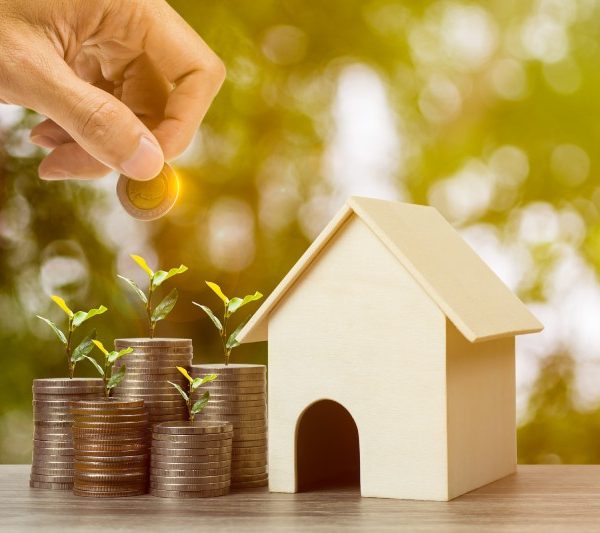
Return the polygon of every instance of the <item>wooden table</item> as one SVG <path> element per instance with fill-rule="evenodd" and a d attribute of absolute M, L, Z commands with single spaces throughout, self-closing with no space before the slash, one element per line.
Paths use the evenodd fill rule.
<path fill-rule="evenodd" d="M 400 531 L 541 531 L 548 533 L 553 531 L 600 530 L 600 466 L 520 466 L 517 474 L 494 483 L 449 502 L 423 502 L 360 498 L 356 490 L 341 490 L 295 494 L 270 494 L 264 489 L 254 489 L 219 498 L 200 500 L 169 500 L 149 496 L 104 500 L 81 498 L 65 492 L 30 489 L 28 485 L 29 467 L 25 465 L 0 466 L 0 532 L 31 531 L 37 529 L 60 531 L 74 530 L 111 532 L 118 531 L 172 532 L 201 530 L 262 531 L 350 530 L 371 531 L 379 530 Z"/>

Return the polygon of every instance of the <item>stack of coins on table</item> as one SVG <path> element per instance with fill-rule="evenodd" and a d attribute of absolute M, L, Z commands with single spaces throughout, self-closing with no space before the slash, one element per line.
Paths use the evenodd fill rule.
<path fill-rule="evenodd" d="M 121 401 L 106 398 L 93 401 L 80 401 L 71 403 L 71 413 L 73 417 L 74 471 L 75 472 L 73 493 L 80 496 L 105 497 L 116 497 L 140 495 L 147 493 L 150 440 L 151 434 L 148 415 L 143 400 Z"/>
<path fill-rule="evenodd" d="M 180 366 L 189 370 L 193 356 L 192 339 L 160 338 L 132 338 L 130 339 L 116 339 L 115 344 L 116 351 L 132 346 L 133 352 L 119 359 L 115 365 L 115 371 L 124 364 L 127 370 L 125 377 L 113 392 L 115 398 L 126 399 L 138 398 L 143 399 L 150 416 L 150 422 L 154 424 L 166 421 L 186 420 L 188 416 L 187 406 L 178 392 L 168 381 L 179 384 L 187 390 L 188 382 L 175 367 Z"/>
<path fill-rule="evenodd" d="M 232 423 L 234 431 L 232 449 L 232 488 L 245 488 L 265 486 L 268 482 L 267 453 L 266 369 L 265 365 L 237 364 L 222 365 L 212 364 L 192 365 L 191 377 L 198 377 L 217 373 L 218 379 L 206 384 L 196 391 L 194 397 L 198 398 L 206 389 L 210 392 L 210 398 L 207 406 L 201 413 L 203 420 L 218 421 L 228 421 Z"/>
<path fill-rule="evenodd" d="M 226 422 L 168 422 L 154 426 L 152 444 L 150 483 L 150 493 L 155 496 L 177 498 L 196 498 L 222 496 L 229 492 L 231 476 L 231 456 L 233 429 L 231 424 Z"/>
<path fill-rule="evenodd" d="M 101 379 L 79 378 L 56 378 L 54 379 L 37 379 L 33 381 L 33 408 L 34 430 L 32 464 L 30 486 L 34 488 L 69 490 L 73 488 L 74 471 L 73 466 L 73 449 L 71 424 L 72 420 L 69 410 L 69 405 L 71 400 L 100 398 L 103 394 L 103 384 Z"/>

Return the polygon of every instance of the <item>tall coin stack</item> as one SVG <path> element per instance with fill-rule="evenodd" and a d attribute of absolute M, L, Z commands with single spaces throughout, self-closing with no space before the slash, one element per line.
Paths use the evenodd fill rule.
<path fill-rule="evenodd" d="M 118 360 L 115 366 L 115 372 L 122 364 L 126 365 L 127 371 L 125 377 L 114 390 L 114 398 L 127 399 L 139 398 L 144 400 L 152 424 L 168 421 L 186 420 L 188 416 L 187 406 L 178 392 L 168 381 L 179 384 L 187 390 L 187 382 L 185 378 L 175 367 L 180 366 L 189 370 L 192 362 L 193 352 L 191 339 L 157 338 L 133 338 L 129 339 L 116 339 L 115 344 L 116 351 L 132 346 L 133 352 Z"/>
<path fill-rule="evenodd" d="M 231 456 L 233 429 L 231 424 L 226 422 L 169 422 L 156 425 L 153 431 L 150 485 L 150 493 L 156 496 L 170 498 L 196 498 L 222 496 L 229 492 L 231 476 Z"/>
<path fill-rule="evenodd" d="M 73 466 L 73 448 L 71 424 L 72 420 L 69 410 L 69 405 L 72 400 L 100 398 L 103 394 L 103 383 L 101 379 L 81 378 L 54 378 L 52 379 L 37 379 L 33 381 L 33 410 L 34 428 L 32 462 L 30 486 L 34 488 L 69 490 L 73 488 L 74 471 Z"/>
<path fill-rule="evenodd" d="M 224 365 L 218 364 L 200 364 L 192 366 L 191 377 L 198 377 L 217 373 L 217 379 L 204 385 L 196 391 L 195 397 L 199 397 L 207 389 L 210 394 L 209 403 L 202 412 L 203 421 L 230 421 L 233 426 L 231 488 L 245 488 L 265 486 L 268 482 L 267 455 L 267 418 L 266 395 L 266 369 L 265 365 L 235 364 Z"/>
<path fill-rule="evenodd" d="M 75 473 L 73 493 L 80 496 L 103 497 L 118 497 L 139 495 L 147 493 L 150 440 L 149 418 L 143 400 L 121 401 L 106 398 L 93 401 L 80 401 L 71 403 L 71 411 L 73 418 L 74 468 Z"/>

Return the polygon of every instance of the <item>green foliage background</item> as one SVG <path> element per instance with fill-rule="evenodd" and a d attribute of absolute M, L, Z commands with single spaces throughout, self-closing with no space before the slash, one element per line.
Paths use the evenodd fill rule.
<path fill-rule="evenodd" d="M 585 225 L 585 234 L 575 247 L 595 269 L 600 268 L 599 107 L 598 99 L 600 11 L 595 1 L 494 0 L 487 2 L 404 2 L 388 0 L 279 0 L 193 2 L 176 0 L 170 2 L 226 62 L 229 77 L 210 111 L 193 148 L 175 165 L 182 179 L 182 198 L 171 216 L 147 226 L 139 225 L 140 246 L 120 247 L 118 229 L 108 223 L 114 208 L 113 176 L 97 186 L 86 183 L 41 183 L 35 171 L 42 154 L 27 145 L 26 133 L 39 118 L 27 112 L 18 123 L 3 127 L 0 157 L 0 375 L 0 462 L 29 462 L 31 442 L 31 379 L 65 375 L 60 348 L 50 331 L 33 317 L 37 313 L 60 321 L 60 313 L 47 299 L 51 290 L 59 293 L 76 309 L 105 304 L 110 312 L 93 322 L 105 344 L 115 337 L 144 335 L 143 314 L 129 291 L 115 280 L 126 254 L 154 250 L 160 267 L 168 268 L 184 262 L 191 270 L 172 281 L 180 289 L 180 302 L 168 320 L 159 325 L 159 335 L 193 337 L 197 362 L 219 360 L 218 339 L 205 315 L 191 305 L 191 300 L 220 305 L 203 283 L 205 279 L 218 281 L 227 293 L 246 294 L 258 289 L 268 294 L 308 245 L 306 208 L 316 196 L 335 196 L 335 188 L 323 164 L 335 127 L 332 109 L 343 69 L 360 63 L 378 76 L 385 88 L 391 119 L 399 124 L 408 151 L 391 179 L 406 200 L 428 204 L 434 188 L 473 158 L 485 158 L 499 146 L 516 146 L 528 157 L 527 175 L 508 191 L 496 190 L 491 203 L 474 215 L 454 222 L 459 226 L 487 223 L 508 236 L 515 212 L 537 201 L 574 212 Z M 600 408 L 578 405 L 574 392 L 574 373 L 578 364 L 567 347 L 543 360 L 519 434 L 519 459 L 523 462 L 599 462 Z M 216 261 L 208 248 L 220 245 L 211 222 L 211 209 L 225 198 L 231 208 L 250 206 L 253 256 L 239 269 L 223 268 L 223 261 Z M 484 20 L 496 46 L 476 65 L 472 60 L 482 42 L 468 41 L 472 26 L 447 30 L 454 12 Z M 553 264 L 553 244 L 533 249 L 535 281 L 519 294 L 527 302 L 545 301 L 544 281 Z M 551 163 L 554 148 L 563 144 L 576 145 L 588 156 L 589 169 L 583 179 L 573 179 L 568 162 L 562 175 Z M 280 225 L 266 225 L 259 215 L 268 183 L 286 200 Z M 253 345 L 237 348 L 232 360 L 265 362 L 266 346 Z M 466 56 L 455 55 L 442 39 L 448 30 L 467 37 Z M 563 31 L 568 44 L 566 52 L 555 51 Z M 63 269 L 72 273 L 64 286 L 55 277 Z M 453 91 L 459 92 L 460 109 L 452 115 Z M 81 363 L 78 374 L 94 375 Z"/>

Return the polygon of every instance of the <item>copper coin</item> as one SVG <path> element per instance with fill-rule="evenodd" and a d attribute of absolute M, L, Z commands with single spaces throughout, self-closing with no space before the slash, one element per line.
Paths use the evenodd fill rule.
<path fill-rule="evenodd" d="M 144 337 L 140 338 L 124 338 L 115 340 L 115 348 L 120 349 L 128 347 L 148 346 L 187 347 L 192 348 L 192 339 L 186 338 L 165 338 L 155 337 L 153 338 Z"/>
<path fill-rule="evenodd" d="M 224 374 L 266 374 L 266 365 L 246 364 L 233 364 L 233 363 L 226 365 L 214 363 L 216 364 L 200 364 L 192 365 L 192 370 L 205 373 Z"/>

